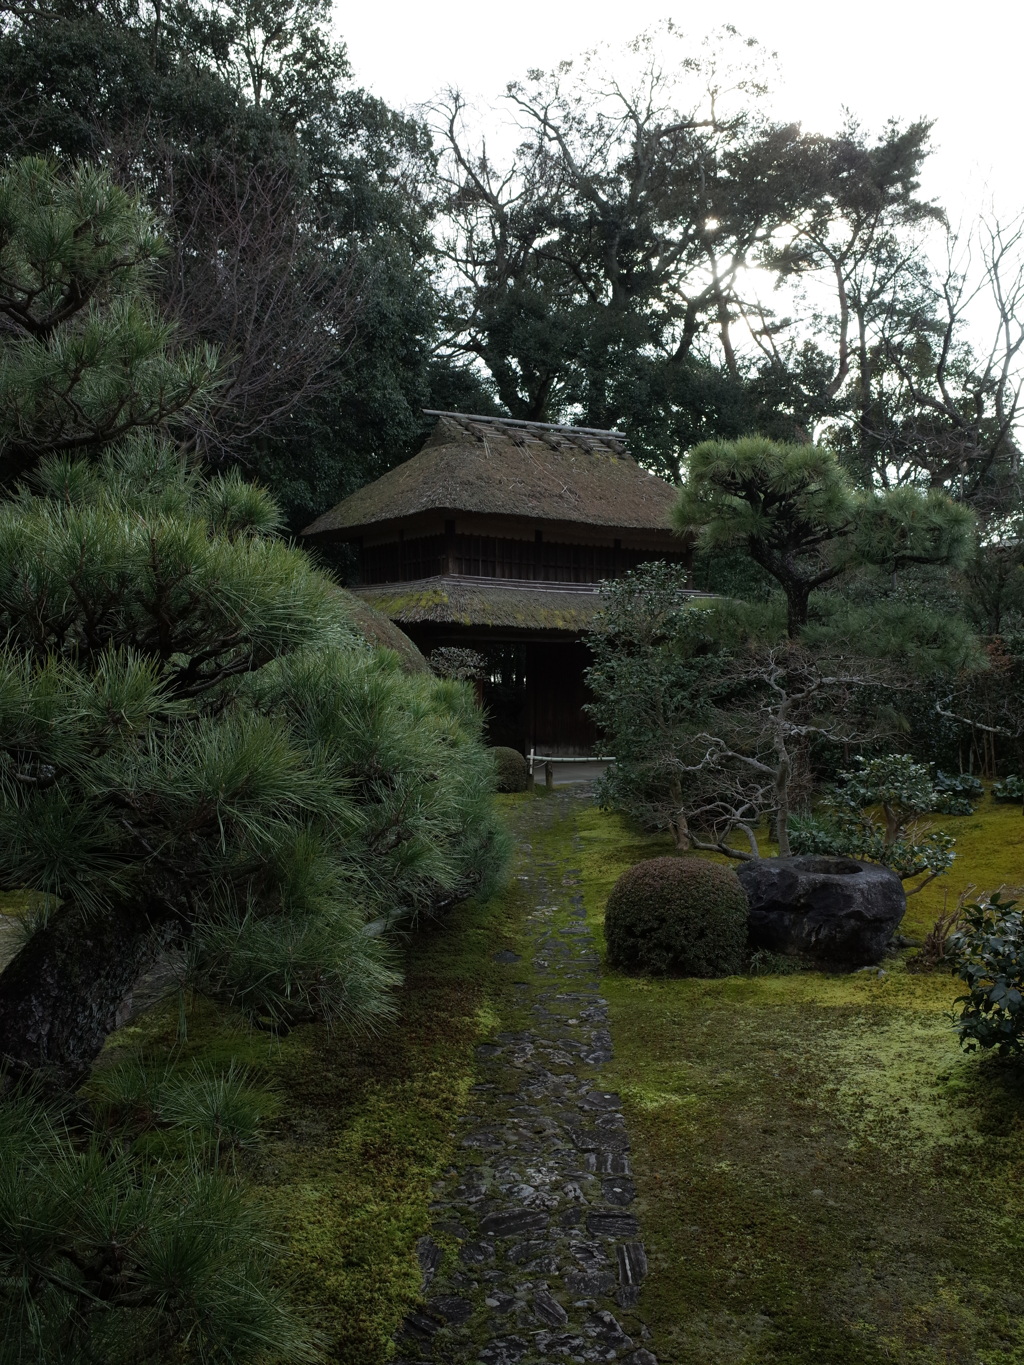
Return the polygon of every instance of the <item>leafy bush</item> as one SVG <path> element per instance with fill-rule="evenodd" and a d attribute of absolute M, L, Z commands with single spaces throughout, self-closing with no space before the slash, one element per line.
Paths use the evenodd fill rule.
<path fill-rule="evenodd" d="M 998 802 L 1018 804 L 1024 802 L 1024 777 L 1017 775 L 1010 775 L 1004 779 L 997 781 L 993 784 L 992 791 L 993 798 Z"/>
<path fill-rule="evenodd" d="M 477 651 L 467 648 L 451 646 L 443 646 L 434 649 L 428 657 L 428 663 L 431 670 L 438 677 L 456 681 L 472 681 L 483 677 L 486 666 L 485 657 Z"/>
<path fill-rule="evenodd" d="M 932 782 L 935 791 L 940 794 L 948 793 L 966 796 L 970 799 L 976 801 L 982 798 L 984 791 L 983 782 L 976 776 L 968 773 L 950 774 L 946 773 L 940 769 L 936 769 Z"/>
<path fill-rule="evenodd" d="M 607 901 L 604 924 L 609 964 L 620 969 L 654 975 L 675 974 L 700 977 L 728 976 L 741 970 L 747 932 L 748 901 L 734 870 L 701 858 L 661 857 L 638 863 L 619 877 Z"/>
<path fill-rule="evenodd" d="M 496 791 L 505 794 L 525 792 L 528 788 L 529 772 L 527 761 L 521 753 L 508 747 L 501 746 L 490 749 L 496 770 Z"/>
<path fill-rule="evenodd" d="M 789 826 L 793 853 L 848 857 L 878 863 L 892 869 L 903 881 L 927 873 L 915 891 L 950 867 L 954 859 L 955 838 L 922 825 L 915 819 L 918 814 L 935 809 L 937 796 L 925 765 L 916 763 L 905 755 L 894 754 L 868 760 L 857 758 L 858 769 L 840 773 L 840 784 L 826 793 L 825 813 L 792 818 Z M 881 807 L 881 820 L 871 809 Z"/>
<path fill-rule="evenodd" d="M 969 992 L 957 998 L 955 1004 L 961 1007 L 955 1023 L 961 1046 L 967 1052 L 995 1048 L 1000 1055 L 1018 1056 L 1024 1049 L 1024 915 L 1016 900 L 1004 900 L 999 891 L 963 907 L 961 929 L 951 937 L 947 954 L 952 960 L 954 974 L 967 984 Z"/>
<path fill-rule="evenodd" d="M 973 813 L 976 804 L 982 799 L 984 792 L 983 784 L 976 776 L 963 773 L 952 775 L 936 769 L 932 782 L 935 793 L 935 802 L 932 808 L 936 813 L 955 815 L 969 815 Z"/>

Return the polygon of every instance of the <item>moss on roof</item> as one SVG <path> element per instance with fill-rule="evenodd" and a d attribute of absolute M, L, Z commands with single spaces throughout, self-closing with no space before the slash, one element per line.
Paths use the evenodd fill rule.
<path fill-rule="evenodd" d="M 667 482 L 641 469 L 627 452 L 620 433 L 600 433 L 571 428 L 442 414 L 425 446 L 416 456 L 349 496 L 306 528 L 304 535 L 357 535 L 364 529 L 430 511 L 505 515 L 620 529 L 671 530 L 670 513 L 678 491 Z"/>
<path fill-rule="evenodd" d="M 496 580 L 492 583 L 454 577 L 445 577 L 418 581 L 363 586 L 354 589 L 354 593 L 392 621 L 406 625 L 430 622 L 441 624 L 575 632 L 587 630 L 601 606 L 601 597 L 596 588 L 561 585 L 554 587 L 508 580 Z"/>
<path fill-rule="evenodd" d="M 390 649 L 398 654 L 403 670 L 408 673 L 425 673 L 430 671 L 427 661 L 413 641 L 385 614 L 375 608 L 373 604 L 361 596 L 339 587 L 337 591 L 340 606 L 345 617 L 355 631 L 373 647 Z"/>

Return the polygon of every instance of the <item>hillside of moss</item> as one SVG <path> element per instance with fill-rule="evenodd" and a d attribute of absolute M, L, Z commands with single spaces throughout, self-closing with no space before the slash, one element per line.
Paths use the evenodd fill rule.
<path fill-rule="evenodd" d="M 1013 1069 L 961 1055 L 949 1023 L 956 983 L 947 973 L 910 974 L 901 959 L 889 961 L 883 974 L 740 976 L 717 981 L 639 979 L 606 973 L 616 1055 L 606 1083 L 622 1090 L 633 1141 L 639 1212 L 652 1267 L 642 1302 L 662 1365 L 935 1365 L 1020 1365 L 1024 1360 L 1024 1294 L 1017 1271 L 1024 1200 L 1024 1083 Z M 941 820 L 960 841 L 953 871 L 910 901 L 908 932 L 920 935 L 963 887 L 1024 881 L 1024 822 L 1018 809 L 986 802 L 975 816 Z M 590 807 L 578 816 L 586 905 L 598 933 L 605 899 L 619 873 L 638 859 L 671 852 L 667 840 L 637 835 L 618 817 Z"/>

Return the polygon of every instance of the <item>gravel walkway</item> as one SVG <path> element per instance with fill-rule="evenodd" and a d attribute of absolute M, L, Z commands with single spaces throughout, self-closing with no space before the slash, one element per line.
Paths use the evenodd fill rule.
<path fill-rule="evenodd" d="M 579 870 L 566 862 L 534 861 L 532 835 L 570 814 L 585 793 L 576 788 L 526 803 L 518 812 L 520 884 L 532 907 L 525 922 L 530 963 L 509 952 L 498 955 L 512 975 L 531 1024 L 520 1032 L 499 1034 L 478 1048 L 478 1075 L 468 1112 L 460 1118 L 462 1155 L 436 1192 L 434 1232 L 418 1246 L 426 1307 L 407 1318 L 398 1337 L 399 1365 L 538 1365 L 542 1362 L 626 1362 L 630 1365 L 658 1365 L 637 1305 L 647 1265 L 633 1203 L 628 1137 L 618 1096 L 602 1088 L 602 1067 L 613 1056 L 605 1002 L 599 994 L 599 959 L 585 918 Z M 445 1261 L 442 1245 L 457 1251 Z"/>

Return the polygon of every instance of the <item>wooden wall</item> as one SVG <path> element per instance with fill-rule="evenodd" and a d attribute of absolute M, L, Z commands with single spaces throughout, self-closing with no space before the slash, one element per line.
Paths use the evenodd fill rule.
<path fill-rule="evenodd" d="M 597 742 L 596 728 L 582 707 L 591 699 L 583 676 L 592 659 L 585 645 L 578 641 L 533 642 L 504 646 L 499 667 L 494 668 L 494 676 L 483 683 L 480 696 L 487 716 L 487 742 L 494 745 L 507 745 L 527 754 L 532 747 L 539 753 L 563 756 L 593 753 Z"/>
<path fill-rule="evenodd" d="M 457 534 L 443 536 L 418 537 L 376 546 L 364 546 L 361 552 L 361 580 L 364 584 L 409 581 L 445 574 L 466 575 L 532 581 L 567 582 L 594 582 L 618 576 L 655 557 L 680 561 L 685 554 L 661 554 L 613 545 L 573 544 Z"/>

